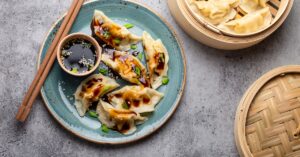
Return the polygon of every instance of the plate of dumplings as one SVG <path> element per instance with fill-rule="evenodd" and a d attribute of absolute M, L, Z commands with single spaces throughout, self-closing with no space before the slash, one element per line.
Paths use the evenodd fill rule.
<path fill-rule="evenodd" d="M 105 0 L 101 1 L 89 1 L 83 5 L 73 26 L 70 33 L 84 33 L 93 37 L 99 44 L 103 50 L 101 57 L 101 63 L 96 71 L 91 75 L 84 77 L 76 77 L 66 73 L 60 68 L 56 61 L 41 90 L 41 94 L 47 108 L 53 117 L 66 129 L 79 137 L 95 143 L 106 144 L 122 144 L 136 141 L 143 138 L 152 133 L 162 126 L 171 116 L 175 111 L 179 103 L 184 90 L 186 75 L 186 66 L 184 52 L 178 39 L 169 24 L 148 8 L 135 2 L 118 0 L 116 1 Z M 62 22 L 63 16 L 53 26 L 50 30 L 41 48 L 38 61 L 39 65 L 42 61 L 58 29 Z"/>

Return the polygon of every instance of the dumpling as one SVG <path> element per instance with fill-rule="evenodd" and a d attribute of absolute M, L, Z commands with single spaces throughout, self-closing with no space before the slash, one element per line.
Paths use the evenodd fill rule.
<path fill-rule="evenodd" d="M 147 71 L 145 67 L 140 61 L 140 60 L 135 57 L 127 52 L 122 51 L 110 50 L 109 49 L 108 53 L 103 53 L 102 56 L 102 61 L 120 75 L 123 79 L 128 81 L 134 84 L 141 85 L 148 87 L 149 85 L 149 80 L 147 77 Z"/>
<path fill-rule="evenodd" d="M 98 101 L 103 95 L 119 87 L 119 84 L 114 80 L 101 74 L 94 74 L 83 81 L 78 87 L 74 95 L 75 97 L 75 105 L 78 112 L 80 116 L 84 116 L 90 106 L 91 106 L 92 102 Z"/>
<path fill-rule="evenodd" d="M 111 104 L 116 106 L 117 109 L 128 109 L 137 113 L 142 113 L 153 112 L 155 107 L 163 97 L 164 95 L 161 93 L 155 90 L 150 88 L 146 88 L 139 86 L 126 86 L 118 90 L 108 94 L 108 101 L 112 103 Z"/>
<path fill-rule="evenodd" d="M 215 25 L 219 24 L 223 22 L 226 22 L 234 18 L 235 17 L 237 13 L 234 8 L 239 4 L 239 0 L 210 0 L 204 1 L 192 0 L 191 4 L 191 8 L 197 13 L 207 21 Z"/>
<path fill-rule="evenodd" d="M 239 19 L 233 20 L 229 22 L 220 24 L 220 25 L 217 27 L 223 31 L 228 32 L 235 34 L 247 34 L 256 32 L 265 28 L 271 24 L 272 18 L 271 13 L 268 7 L 267 7 L 251 13 L 250 13 Z"/>
<path fill-rule="evenodd" d="M 162 80 L 164 76 L 167 76 L 168 69 L 169 55 L 167 50 L 160 39 L 158 40 L 154 40 L 149 33 L 145 32 L 143 32 L 143 37 L 142 35 L 144 49 L 145 51 L 150 80 L 151 86 L 153 89 L 157 89 L 162 84 Z"/>
<path fill-rule="evenodd" d="M 136 124 L 140 123 L 148 119 L 144 117 L 139 116 L 141 115 L 133 111 L 121 109 L 117 109 L 108 103 L 101 100 L 100 100 L 97 106 L 97 108 L 96 110 L 99 116 L 98 117 L 98 118 L 102 124 L 105 124 L 108 128 L 115 129 L 121 133 L 126 135 L 129 134 L 130 134 L 136 131 Z"/>
<path fill-rule="evenodd" d="M 243 0 L 240 5 L 239 7 L 244 11 L 247 13 L 250 13 L 261 9 L 267 7 L 267 5 L 266 5 L 269 0 Z"/>
<path fill-rule="evenodd" d="M 91 28 L 93 33 L 107 44 L 118 50 L 123 51 L 129 50 L 131 45 L 133 44 L 137 44 L 141 39 L 141 37 L 135 35 L 130 33 L 125 27 L 117 24 L 107 17 L 102 11 L 96 10 L 95 10 L 93 19 L 91 24 Z"/>

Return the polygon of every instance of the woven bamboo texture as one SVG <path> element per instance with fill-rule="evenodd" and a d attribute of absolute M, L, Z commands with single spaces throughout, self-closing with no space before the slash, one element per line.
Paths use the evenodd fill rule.
<path fill-rule="evenodd" d="M 287 74 L 289 75 L 280 76 L 276 77 L 265 85 L 256 96 L 252 103 L 247 116 L 246 127 L 246 136 L 247 142 L 251 151 L 255 157 L 265 157 L 300 156 L 300 142 L 299 138 L 294 138 L 294 132 L 300 123 L 300 74 Z"/>
<path fill-rule="evenodd" d="M 250 157 L 300 157 L 300 65 L 290 65 L 277 68 L 265 74 L 252 84 L 245 93 L 237 109 L 235 121 L 235 139 L 238 150 L 241 156 Z"/>
<path fill-rule="evenodd" d="M 251 157 L 300 157 L 300 65 L 290 65 L 277 68 L 265 74 L 252 84 L 245 93 L 237 109 L 235 124 L 235 139 L 240 156 Z"/>

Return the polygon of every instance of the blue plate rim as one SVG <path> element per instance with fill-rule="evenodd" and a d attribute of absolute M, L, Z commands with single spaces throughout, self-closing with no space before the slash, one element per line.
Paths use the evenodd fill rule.
<path fill-rule="evenodd" d="M 184 72 L 180 90 L 177 95 L 176 100 L 173 104 L 172 107 L 156 126 L 155 126 L 149 131 L 139 136 L 135 136 L 131 138 L 125 140 L 119 141 L 111 141 L 109 142 L 100 140 L 96 140 L 92 138 L 90 138 L 79 133 L 78 133 L 71 128 L 67 126 L 63 119 L 59 117 L 59 115 L 49 107 L 49 103 L 45 95 L 44 86 L 41 88 L 40 93 L 45 106 L 52 117 L 66 130 L 70 132 L 74 135 L 80 137 L 80 138 L 94 143 L 101 144 L 107 144 L 114 145 L 131 143 L 139 140 L 145 138 L 155 132 L 160 128 L 169 120 L 176 110 L 179 105 L 184 92 L 186 81 L 186 60 L 185 53 L 183 48 L 183 44 L 181 40 L 176 33 L 175 30 L 168 21 L 163 18 L 162 16 L 157 13 L 150 7 L 145 4 L 140 3 L 132 0 L 126 0 L 124 1 L 130 2 L 145 8 L 155 15 L 161 20 L 164 22 L 164 23 L 172 33 L 178 44 L 180 48 L 181 55 L 183 60 L 183 70 Z M 63 18 L 67 13 L 65 13 L 57 19 L 52 25 L 48 32 L 46 34 L 40 47 L 37 60 L 37 69 L 40 67 L 41 61 L 42 52 L 47 40 L 47 38 L 55 27 Z M 82 5 L 86 5 L 97 1 L 99 0 L 91 0 L 86 2 Z"/>

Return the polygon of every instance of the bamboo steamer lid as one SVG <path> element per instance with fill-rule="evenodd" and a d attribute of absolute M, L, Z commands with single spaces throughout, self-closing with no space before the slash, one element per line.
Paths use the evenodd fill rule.
<path fill-rule="evenodd" d="M 284 156 L 291 157 L 300 157 L 300 75 L 300 66 L 296 65 L 292 65 L 290 66 L 286 66 L 275 69 L 267 73 L 253 83 L 244 95 L 240 103 L 236 113 L 235 126 L 235 138 L 237 147 L 241 156 L 252 157 L 280 157 Z"/>
<path fill-rule="evenodd" d="M 168 5 L 172 15 L 176 21 L 186 33 L 188 33 L 191 37 L 200 42 L 208 46 L 213 47 L 218 49 L 229 50 L 234 50 L 246 48 L 254 45 L 260 42 L 266 38 L 279 28 L 284 21 L 287 17 L 293 5 L 294 0 L 287 0 L 289 1 L 287 5 L 285 10 L 280 17 L 272 26 L 260 33 L 251 36 L 243 37 L 234 37 L 218 33 L 212 28 L 200 22 L 191 13 L 187 7 L 185 0 L 168 0 Z M 279 8 L 281 0 L 271 0 L 276 2 L 278 12 L 281 12 Z M 274 7 L 270 12 L 275 12 Z"/>

